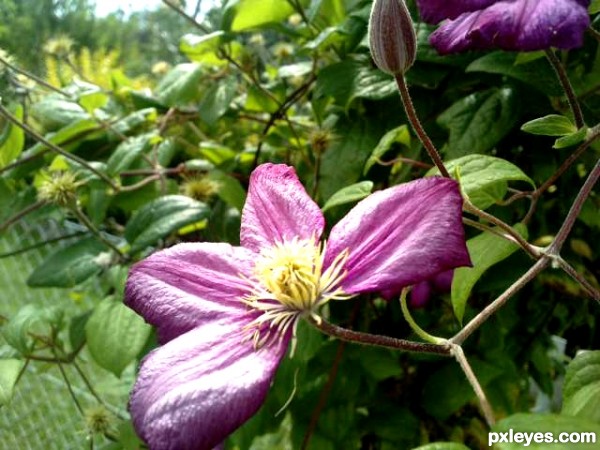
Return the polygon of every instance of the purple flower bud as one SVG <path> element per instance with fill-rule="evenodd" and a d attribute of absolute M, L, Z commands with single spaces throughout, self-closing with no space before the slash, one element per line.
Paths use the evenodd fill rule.
<path fill-rule="evenodd" d="M 403 74 L 413 65 L 416 55 L 416 36 L 410 14 L 403 0 L 374 0 L 369 23 L 369 38 L 371 54 L 376 64 L 380 70 L 393 75 Z"/>

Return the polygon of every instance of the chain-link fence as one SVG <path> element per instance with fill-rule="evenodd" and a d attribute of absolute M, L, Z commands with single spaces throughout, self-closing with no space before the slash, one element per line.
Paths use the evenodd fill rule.
<path fill-rule="evenodd" d="M 60 450 L 90 448 L 84 416 L 78 409 L 69 391 L 66 379 L 71 386 L 74 395 L 84 411 L 99 404 L 86 386 L 77 368 L 102 392 L 108 392 L 108 399 L 122 409 L 126 403 L 127 381 L 119 380 L 94 364 L 84 350 L 76 368 L 71 365 L 31 361 L 18 384 L 12 402 L 7 406 L 2 407 L 0 413 L 0 450 Z M 51 251 L 68 242 L 63 240 L 12 256 L 4 256 L 8 253 L 54 239 L 70 232 L 55 223 L 20 224 L 0 237 L 0 273 L 0 315 L 9 319 L 15 315 L 21 307 L 30 304 L 42 306 L 57 305 L 64 306 L 68 316 L 84 312 L 92 300 L 85 293 L 74 295 L 66 289 L 30 288 L 26 286 L 26 279 L 32 271 Z M 0 332 L 0 351 L 6 353 L 10 351 Z"/>

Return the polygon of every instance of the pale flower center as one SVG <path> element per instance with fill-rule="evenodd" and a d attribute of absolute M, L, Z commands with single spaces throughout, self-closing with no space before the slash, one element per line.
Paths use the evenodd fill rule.
<path fill-rule="evenodd" d="M 327 268 L 323 270 L 325 244 L 320 245 L 313 239 L 304 240 L 294 239 L 276 244 L 261 252 L 256 263 L 252 281 L 254 288 L 251 294 L 242 301 L 252 308 L 264 312 L 249 326 L 254 330 L 253 337 L 256 348 L 261 347 L 267 341 L 273 330 L 277 331 L 279 336 L 283 336 L 290 326 L 295 326 L 298 317 L 303 314 L 315 314 L 317 308 L 334 299 L 343 300 L 351 297 L 341 289 L 340 284 L 346 274 L 344 267 L 349 251 L 340 252 Z"/>

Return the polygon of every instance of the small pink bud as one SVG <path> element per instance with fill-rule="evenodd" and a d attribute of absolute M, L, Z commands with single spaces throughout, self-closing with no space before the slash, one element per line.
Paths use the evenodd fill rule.
<path fill-rule="evenodd" d="M 403 0 L 374 0 L 369 23 L 369 38 L 371 54 L 376 64 L 380 70 L 393 75 L 403 74 L 413 65 L 416 55 L 416 36 L 410 14 Z"/>

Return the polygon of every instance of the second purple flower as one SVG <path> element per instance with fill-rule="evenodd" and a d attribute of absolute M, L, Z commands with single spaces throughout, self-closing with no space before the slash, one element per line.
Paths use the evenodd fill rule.
<path fill-rule="evenodd" d="M 422 17 L 426 22 L 435 23 L 443 21 L 440 26 L 430 37 L 431 44 L 442 54 L 456 53 L 468 50 L 489 49 L 497 49 L 520 51 L 528 51 L 548 49 L 552 47 L 567 49 L 583 46 L 583 35 L 590 22 L 587 10 L 591 0 L 416 0 Z"/>

